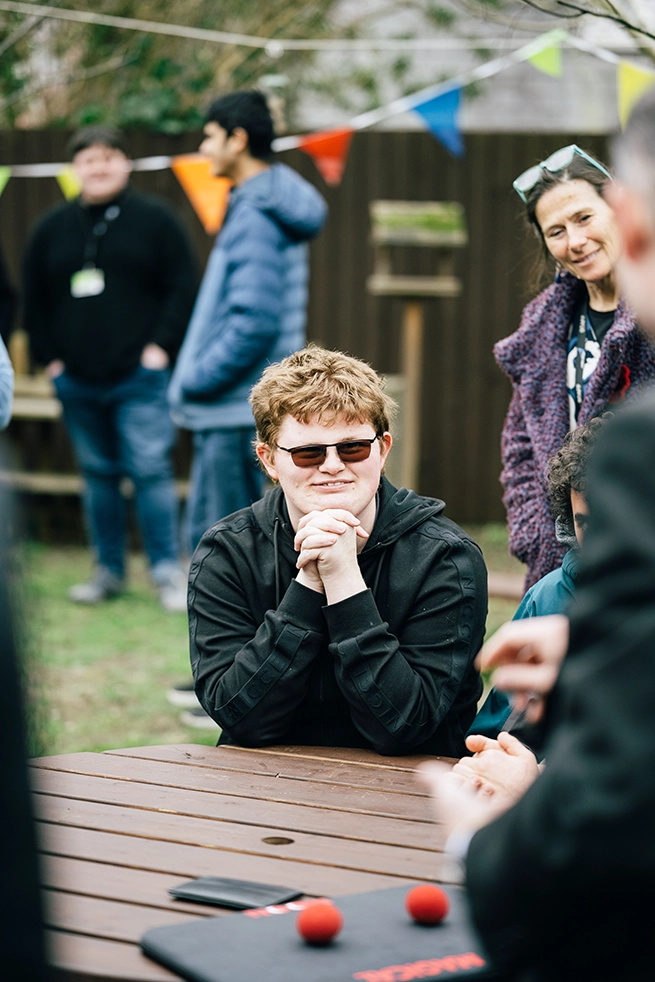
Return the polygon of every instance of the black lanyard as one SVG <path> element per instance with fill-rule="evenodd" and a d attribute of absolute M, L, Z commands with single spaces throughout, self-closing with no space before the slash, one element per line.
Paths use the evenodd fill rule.
<path fill-rule="evenodd" d="M 101 218 L 93 224 L 92 228 L 88 230 L 84 221 L 85 216 L 83 211 L 79 214 L 85 226 L 86 238 L 83 256 L 83 269 L 95 268 L 98 253 L 99 241 L 106 233 L 111 223 L 115 221 L 121 214 L 121 209 L 118 204 L 112 203 L 105 210 Z"/>

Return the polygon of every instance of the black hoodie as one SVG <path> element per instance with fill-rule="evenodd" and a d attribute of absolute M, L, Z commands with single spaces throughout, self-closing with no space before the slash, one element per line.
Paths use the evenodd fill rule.
<path fill-rule="evenodd" d="M 464 736 L 474 717 L 482 683 L 472 663 L 483 639 L 487 602 L 487 572 L 478 546 L 455 524 L 441 515 L 445 503 L 394 487 L 382 477 L 376 526 L 357 560 L 369 590 L 327 606 L 324 595 L 296 583 L 294 536 L 282 491 L 276 488 L 255 504 L 220 521 L 205 533 L 192 559 L 189 600 L 191 661 L 200 703 L 223 729 L 220 742 L 254 746 L 285 744 L 371 748 L 385 755 L 426 753 L 457 757 L 465 753 Z"/>

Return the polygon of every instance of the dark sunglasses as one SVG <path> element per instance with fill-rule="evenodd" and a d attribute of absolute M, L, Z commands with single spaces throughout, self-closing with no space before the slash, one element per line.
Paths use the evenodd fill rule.
<path fill-rule="evenodd" d="M 324 445 L 320 444 L 303 446 L 292 448 L 285 448 L 276 443 L 276 448 L 290 454 L 295 465 L 299 467 L 321 466 L 325 462 L 328 447 L 335 447 L 338 455 L 344 463 L 360 462 L 369 458 L 372 445 L 379 437 L 375 435 L 373 438 L 348 441 Z"/>

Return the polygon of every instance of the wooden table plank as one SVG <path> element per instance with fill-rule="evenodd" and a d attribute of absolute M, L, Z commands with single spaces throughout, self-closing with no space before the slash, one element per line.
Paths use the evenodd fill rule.
<path fill-rule="evenodd" d="M 88 897 L 116 900 L 126 900 L 126 872 L 124 868 L 99 861 L 82 860 L 54 855 L 42 855 L 41 860 L 41 877 L 43 886 Z M 169 889 L 180 884 L 183 880 L 180 875 L 132 869 L 129 873 L 129 899 L 132 904 L 162 910 L 178 910 L 198 917 L 218 915 L 223 916 L 228 909 L 177 900 L 168 893 Z"/>
<path fill-rule="evenodd" d="M 55 979 L 59 982 L 94 982 L 119 979 L 123 982 L 179 982 L 180 977 L 145 957 L 136 945 L 98 939 L 56 931 L 48 931 L 46 938 L 50 955 L 50 963 L 56 966 Z"/>
<path fill-rule="evenodd" d="M 198 917 L 186 913 L 138 907 L 130 903 L 82 896 L 44 889 L 44 919 L 47 927 L 92 937 L 138 944 L 143 933 L 152 927 L 166 926 L 197 921 Z"/>
<path fill-rule="evenodd" d="M 166 751 L 166 755 L 156 759 L 179 759 L 185 754 L 190 754 L 192 758 L 200 751 L 206 752 L 208 766 L 223 767 L 222 759 L 230 755 L 239 755 L 245 759 L 245 769 L 250 770 L 247 758 L 266 756 L 298 759 L 308 762 L 319 760 L 325 762 L 343 763 L 362 768 L 375 768 L 413 773 L 421 762 L 437 760 L 453 765 L 457 758 L 437 757 L 431 755 L 383 756 L 371 750 L 347 748 L 307 747 L 299 745 L 291 746 L 276 746 L 264 748 L 251 748 L 234 745 L 223 745 L 219 747 L 210 747 L 193 744 L 180 744 L 155 747 L 123 748 L 105 751 L 102 753 L 135 756 Z M 180 755 L 169 758 L 168 751 Z"/>
<path fill-rule="evenodd" d="M 121 867 L 171 873 L 187 879 L 205 875 L 212 875 L 287 885 L 310 895 L 334 896 L 384 888 L 415 880 L 434 880 L 439 877 L 441 864 L 439 854 L 434 854 L 434 864 L 417 876 L 354 870 L 318 863 L 312 864 L 283 859 L 228 852 L 191 845 L 134 838 L 118 834 L 40 823 L 39 838 L 42 852 L 81 859 L 92 860 L 102 857 L 104 861 Z"/>
<path fill-rule="evenodd" d="M 426 849 L 407 848 L 403 845 L 383 845 L 331 836 L 318 836 L 297 832 L 282 834 L 278 828 L 228 823 L 131 808 L 79 801 L 72 808 L 70 800 L 49 796 L 39 796 L 39 817 L 46 822 L 104 832 L 111 832 L 142 839 L 196 845 L 222 852 L 230 852 L 297 862 L 332 866 L 350 870 L 371 871 L 405 877 L 418 877 L 438 863 L 437 850 L 441 844 L 436 836 L 428 837 L 426 829 Z"/>
<path fill-rule="evenodd" d="M 274 776 L 250 775 L 240 771 L 238 780 L 234 771 L 218 770 L 189 763 L 179 764 L 104 754 L 74 754 L 67 763 L 58 758 L 43 758 L 33 765 L 41 768 L 91 774 L 162 786 L 231 794 L 241 797 L 270 801 L 284 801 L 347 812 L 413 819 L 425 821 L 430 809 L 428 797 L 422 793 L 356 788 L 319 781 L 306 781 Z"/>
<path fill-rule="evenodd" d="M 219 771 L 235 771 L 279 778 L 317 782 L 354 788 L 369 788 L 382 791 L 427 796 L 427 792 L 415 776 L 415 766 L 391 767 L 371 762 L 360 762 L 272 751 L 233 747 L 210 747 L 194 745 L 185 746 L 130 748 L 126 750 L 104 752 L 113 756 L 125 756 L 133 758 L 199 765 Z M 422 757 L 415 760 L 426 760 L 432 758 Z"/>
<path fill-rule="evenodd" d="M 157 787 L 151 785 L 73 773 L 34 768 L 32 774 L 33 787 L 38 792 L 56 794 L 60 797 L 153 810 L 160 810 L 190 817 L 210 818 L 221 821 L 260 825 L 266 822 L 280 830 L 338 836 L 355 840 L 391 844 L 398 844 L 398 819 L 367 815 L 365 823 L 358 822 L 333 809 L 307 806 L 284 802 L 261 801 L 251 798 L 241 798 L 231 795 Z M 427 840 L 437 837 L 438 825 L 433 822 L 431 804 L 426 800 L 424 804 L 424 819 L 406 820 L 403 827 L 403 844 L 409 848 L 425 848 Z M 36 803 L 38 809 L 39 798 L 37 794 Z"/>

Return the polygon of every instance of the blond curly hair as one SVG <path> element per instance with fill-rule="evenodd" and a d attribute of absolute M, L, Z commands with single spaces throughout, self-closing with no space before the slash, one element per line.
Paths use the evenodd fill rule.
<path fill-rule="evenodd" d="M 259 442 L 275 448 L 280 428 L 285 417 L 290 416 L 303 423 L 315 417 L 328 426 L 338 418 L 350 422 L 370 422 L 378 436 L 388 431 L 398 406 L 384 391 L 385 379 L 365 362 L 338 351 L 331 351 L 313 344 L 268 367 L 252 390 L 250 397 Z"/>

